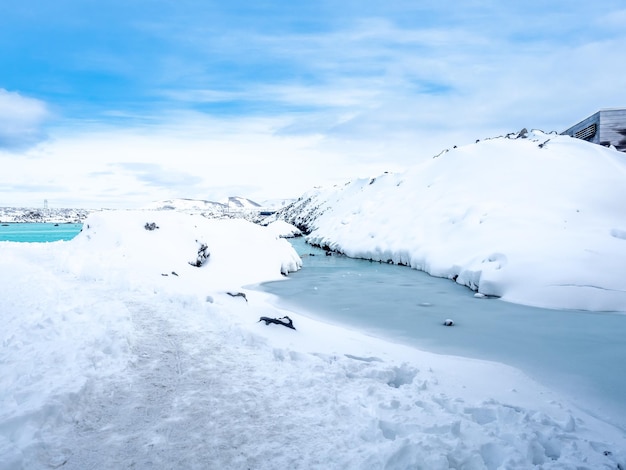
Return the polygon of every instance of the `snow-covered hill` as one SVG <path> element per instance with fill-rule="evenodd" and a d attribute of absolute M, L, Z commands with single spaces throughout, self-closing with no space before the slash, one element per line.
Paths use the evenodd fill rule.
<path fill-rule="evenodd" d="M 225 205 L 219 202 L 203 200 L 182 198 L 160 201 L 156 201 L 144 208 L 147 210 L 172 210 L 182 212 L 197 214 L 205 214 L 209 216 L 219 217 L 226 213 L 227 209 Z"/>
<path fill-rule="evenodd" d="M 230 209 L 238 210 L 247 210 L 245 209 L 259 210 L 261 209 L 261 205 L 247 198 L 232 196 L 220 202 L 226 206 Z"/>
<path fill-rule="evenodd" d="M 343 186 L 311 191 L 277 215 L 309 233 L 308 241 L 352 256 L 405 265 L 442 277 L 450 278 L 477 291 L 479 295 L 496 296 L 512 302 L 548 307 L 594 310 L 626 310 L 626 203 L 626 154 L 566 136 L 525 131 L 449 150 L 402 174 L 385 174 L 376 178 L 355 180 Z"/>
<path fill-rule="evenodd" d="M 268 213 L 273 212 L 278 208 L 286 206 L 286 201 L 290 202 L 293 200 L 277 200 L 265 202 L 261 204 L 246 198 L 233 196 L 218 202 L 212 201 L 181 198 L 154 202 L 145 208 L 147 210 L 173 210 L 189 214 L 202 215 L 208 218 L 243 218 L 252 221 L 258 222 Z"/>

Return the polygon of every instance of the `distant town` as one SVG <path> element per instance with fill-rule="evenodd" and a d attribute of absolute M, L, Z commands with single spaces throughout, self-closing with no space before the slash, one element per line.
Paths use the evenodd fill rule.
<path fill-rule="evenodd" d="M 31 208 L 0 207 L 0 223 L 81 223 L 88 215 L 92 211 L 83 209 L 73 209 L 65 208 L 53 209 Z"/>

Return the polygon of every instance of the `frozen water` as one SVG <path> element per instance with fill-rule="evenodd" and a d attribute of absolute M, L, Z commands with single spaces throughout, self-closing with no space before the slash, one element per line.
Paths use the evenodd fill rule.
<path fill-rule="evenodd" d="M 375 335 L 437 353 L 458 355 L 506 363 L 521 369 L 539 381 L 566 394 L 593 413 L 622 427 L 626 421 L 626 404 L 623 398 L 626 387 L 626 362 L 619 359 L 626 357 L 626 343 L 623 339 L 626 316 L 622 313 L 540 309 L 486 298 L 477 298 L 472 291 L 449 280 L 434 277 L 412 269 L 340 256 L 326 256 L 324 251 L 308 245 L 300 238 L 291 241 L 303 259 L 303 269 L 291 275 L 287 282 L 264 283 L 263 289 L 279 296 L 283 306 L 329 321 L 365 330 Z M 446 328 L 441 325 L 448 317 L 454 321 L 454 328 Z"/>

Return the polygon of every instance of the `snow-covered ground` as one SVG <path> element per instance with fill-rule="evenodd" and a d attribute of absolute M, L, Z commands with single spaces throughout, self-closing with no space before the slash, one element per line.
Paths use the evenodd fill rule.
<path fill-rule="evenodd" d="M 310 233 L 308 241 L 337 250 L 350 256 L 408 265 L 437 276 L 450 278 L 485 295 L 500 297 L 507 301 L 535 306 L 600 311 L 626 311 L 626 154 L 570 137 L 533 131 L 483 141 L 446 151 L 436 157 L 401 174 L 385 174 L 376 178 L 355 180 L 342 187 L 312 190 L 278 215 Z"/>
<path fill-rule="evenodd" d="M 301 267 L 293 248 L 271 230 L 242 220 L 214 220 L 172 212 L 101 212 L 90 215 L 81 233 L 73 241 L 42 244 L 0 243 L 0 469 L 172 468 L 227 469 L 500 469 L 626 469 L 626 436 L 624 431 L 603 423 L 572 406 L 568 401 L 505 365 L 431 354 L 366 336 L 276 308 L 273 297 L 245 286 L 277 278 Z M 276 318 L 287 315 L 293 320 L 296 330 L 258 321 L 261 316 Z"/>
<path fill-rule="evenodd" d="M 290 238 L 298 237 L 302 236 L 302 232 L 296 227 L 284 221 L 280 220 L 277 220 L 270 223 L 266 226 L 272 233 L 279 237 Z"/>

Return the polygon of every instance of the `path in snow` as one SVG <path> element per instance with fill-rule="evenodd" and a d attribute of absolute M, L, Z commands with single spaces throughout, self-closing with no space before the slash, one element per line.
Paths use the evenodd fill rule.
<path fill-rule="evenodd" d="M 327 456 L 317 457 L 309 441 L 312 435 L 326 447 L 333 447 L 340 461 L 345 461 L 340 452 L 342 444 L 340 423 L 333 422 L 334 432 L 330 428 L 320 434 L 318 430 L 325 420 L 315 402 L 319 400 L 299 391 L 275 390 L 276 381 L 282 381 L 279 363 L 267 356 L 268 367 L 257 369 L 258 355 L 268 353 L 250 347 L 240 332 L 213 331 L 209 322 L 204 322 L 204 328 L 195 330 L 175 317 L 189 312 L 172 310 L 176 307 L 127 300 L 127 305 L 138 334 L 132 347 L 133 359 L 124 376 L 102 381 L 92 381 L 73 403 L 68 403 L 64 422 L 47 423 L 42 434 L 42 443 L 25 466 L 29 468 L 61 467 L 65 469 L 102 468 L 102 463 L 111 468 L 301 468 L 302 461 L 323 466 Z M 224 335 L 235 334 L 234 340 L 224 341 Z"/>
<path fill-rule="evenodd" d="M 395 364 L 371 355 L 308 353 L 270 346 L 263 336 L 226 318 L 219 306 L 188 299 L 137 297 L 121 299 L 128 308 L 135 330 L 129 367 L 121 376 L 91 380 L 80 393 L 64 398 L 63 413 L 46 421 L 40 433 L 40 442 L 26 452 L 25 468 L 95 469 L 100 468 L 275 469 L 339 469 L 404 468 L 419 464 L 430 469 L 460 468 L 493 469 L 504 463 L 509 468 L 527 468 L 529 463 L 544 464 L 543 468 L 574 468 L 590 455 L 589 468 L 614 468 L 619 454 L 603 455 L 609 446 L 580 438 L 577 433 L 586 424 L 555 405 L 563 415 L 557 418 L 535 410 L 492 399 L 475 403 L 465 396 L 450 396 L 450 389 L 439 385 L 440 374 L 418 362 Z M 251 324 L 258 316 L 257 308 L 240 300 L 223 297 L 215 302 L 248 312 Z M 272 328 L 257 324 L 260 334 Z"/>

